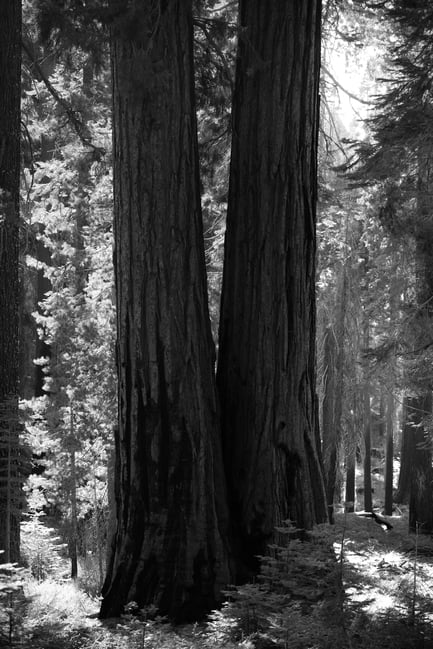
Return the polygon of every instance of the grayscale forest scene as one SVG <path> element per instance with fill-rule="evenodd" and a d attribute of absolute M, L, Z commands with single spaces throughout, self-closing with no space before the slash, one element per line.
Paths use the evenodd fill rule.
<path fill-rule="evenodd" d="M 0 648 L 34 649 L 433 649 L 433 2 L 413 0 L 0 0 Z"/>

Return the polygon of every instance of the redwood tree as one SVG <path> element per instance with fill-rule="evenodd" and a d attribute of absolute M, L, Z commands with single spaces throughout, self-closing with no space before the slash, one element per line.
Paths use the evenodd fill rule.
<path fill-rule="evenodd" d="M 221 401 L 224 457 L 229 489 L 229 499 L 239 551 L 248 568 L 256 569 L 255 555 L 265 552 L 276 526 L 290 518 L 301 529 L 327 519 L 326 503 L 318 443 L 315 398 L 315 308 L 314 304 L 315 274 L 316 151 L 320 50 L 320 0 L 287 1 L 241 0 L 239 8 L 239 43 L 233 106 L 233 130 L 219 343 L 220 347 L 217 380 Z"/>
<path fill-rule="evenodd" d="M 194 93 L 191 1 L 177 0 L 166 2 L 136 0 L 118 13 L 112 28 L 115 230 L 115 263 L 117 298 L 117 363 L 119 386 L 119 423 L 116 435 L 116 467 L 115 476 L 116 526 L 103 593 L 101 617 L 118 615 L 130 600 L 141 606 L 155 603 L 159 611 L 178 621 L 197 618 L 217 603 L 221 587 L 230 581 L 225 540 L 227 521 L 214 374 L 214 354 L 208 313 L 199 188 Z"/>
<path fill-rule="evenodd" d="M 17 561 L 19 557 L 19 515 L 20 495 L 18 425 L 18 370 L 19 364 L 18 349 L 19 311 L 19 188 L 20 166 L 20 99 L 21 51 L 21 1 L 10 0 L 2 4 L 0 27 L 0 232 L 0 550 L 4 550 L 0 560 Z"/>

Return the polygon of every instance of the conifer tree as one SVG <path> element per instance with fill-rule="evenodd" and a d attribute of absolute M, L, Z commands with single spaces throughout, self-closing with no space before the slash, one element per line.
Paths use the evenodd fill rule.
<path fill-rule="evenodd" d="M 220 324 L 219 355 L 217 378 L 222 414 L 224 458 L 228 482 L 230 507 L 239 550 L 248 569 L 255 569 L 257 554 L 264 554 L 277 526 L 289 518 L 300 528 L 308 528 L 327 517 L 316 417 L 314 337 L 316 154 L 320 49 L 320 2 L 271 2 L 244 0 L 239 4 L 239 42 L 233 103 L 232 146 Z"/>
<path fill-rule="evenodd" d="M 226 543 L 227 518 L 213 362 L 213 348 L 208 310 L 199 187 L 192 48 L 192 3 L 177 0 L 167 3 L 148 1 L 134 3 L 112 24 L 115 235 L 117 306 L 119 405 L 119 426 L 116 436 L 116 526 L 103 593 L 101 617 L 117 616 L 130 600 L 141 606 L 155 604 L 159 611 L 177 620 L 197 619 L 217 603 L 222 588 L 230 579 Z"/>
<path fill-rule="evenodd" d="M 18 561 L 19 554 L 20 493 L 21 489 L 18 408 L 18 370 L 19 364 L 18 349 L 19 327 L 19 189 L 20 167 L 20 85 L 21 63 L 21 4 L 19 0 L 12 0 L 2 5 L 0 25 L 0 231 L 0 550 L 5 551 L 0 556 L 0 561 Z"/>
<path fill-rule="evenodd" d="M 408 419 L 405 424 L 405 442 L 411 446 L 410 527 L 414 531 L 419 523 L 421 532 L 429 533 L 433 530 L 432 459 L 430 445 L 432 406 L 431 399 L 432 385 L 426 368 L 432 359 L 429 351 L 432 328 L 433 268 L 433 253 L 432 187 L 431 174 L 433 167 L 433 115 L 431 62 L 433 55 L 431 32 L 433 25 L 433 10 L 429 5 L 418 0 L 410 3 L 397 0 L 385 12 L 395 31 L 396 44 L 392 52 L 387 81 L 387 90 L 378 101 L 376 114 L 370 121 L 373 137 L 371 142 L 359 148 L 361 165 L 354 175 L 360 182 L 382 183 L 382 205 L 378 215 L 382 224 L 394 238 L 411 242 L 414 259 L 414 280 L 409 303 L 405 304 L 406 314 L 411 320 L 410 334 L 401 343 L 404 349 L 406 390 L 405 410 Z M 412 433 L 411 439 L 406 437 L 411 427 Z"/>

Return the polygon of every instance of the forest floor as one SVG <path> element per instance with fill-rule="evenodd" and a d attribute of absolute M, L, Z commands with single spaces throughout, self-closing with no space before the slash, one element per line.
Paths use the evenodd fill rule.
<path fill-rule="evenodd" d="M 335 527 L 339 528 L 343 542 L 343 574 L 345 621 L 348 647 L 408 649 L 433 648 L 433 541 L 431 536 L 420 534 L 409 534 L 407 513 L 386 518 L 394 527 L 386 532 L 370 518 L 365 518 L 356 514 L 337 514 Z"/>
<path fill-rule="evenodd" d="M 0 647 L 17 646 L 28 649 L 192 649 L 219 647 L 248 649 L 278 647 L 292 649 L 433 649 L 433 539 L 426 535 L 408 534 L 407 513 L 389 518 L 394 528 L 386 532 L 370 518 L 355 514 L 337 514 L 335 526 L 323 526 L 318 533 L 320 544 L 312 544 L 289 541 L 292 562 L 297 568 L 294 573 L 288 563 L 288 572 L 277 577 L 274 593 L 260 584 L 241 588 L 232 602 L 211 616 L 207 624 L 172 627 L 165 619 L 149 620 L 128 615 L 119 619 L 102 622 L 97 619 L 99 599 L 89 596 L 71 581 L 32 581 L 25 584 L 25 599 L 14 602 L 6 614 L 9 618 L 12 643 L 7 640 L 8 624 L 1 626 Z M 312 589 L 312 574 L 318 586 Z M 337 590 L 329 584 L 338 584 Z"/>

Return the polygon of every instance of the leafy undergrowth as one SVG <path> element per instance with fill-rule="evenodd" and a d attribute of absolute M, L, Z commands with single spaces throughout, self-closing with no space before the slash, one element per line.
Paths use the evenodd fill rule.
<path fill-rule="evenodd" d="M 102 622 L 97 617 L 99 602 L 82 591 L 73 582 L 37 581 L 27 580 L 22 596 L 5 613 L 9 619 L 10 643 L 4 634 L 0 646 L 17 646 L 27 649 L 172 649 L 226 648 L 263 649 L 280 647 L 286 649 L 433 649 L 433 540 L 427 536 L 408 535 L 406 516 L 392 517 L 393 529 L 385 533 L 372 519 L 353 514 L 339 514 L 335 526 L 321 526 L 310 535 L 308 541 L 300 541 L 289 527 L 282 529 L 280 543 L 271 548 L 270 556 L 263 559 L 262 573 L 255 583 L 228 590 L 226 602 L 220 610 L 213 613 L 206 624 L 174 627 L 162 619 L 151 619 L 144 613 L 140 616 L 126 615 L 120 619 Z"/>

